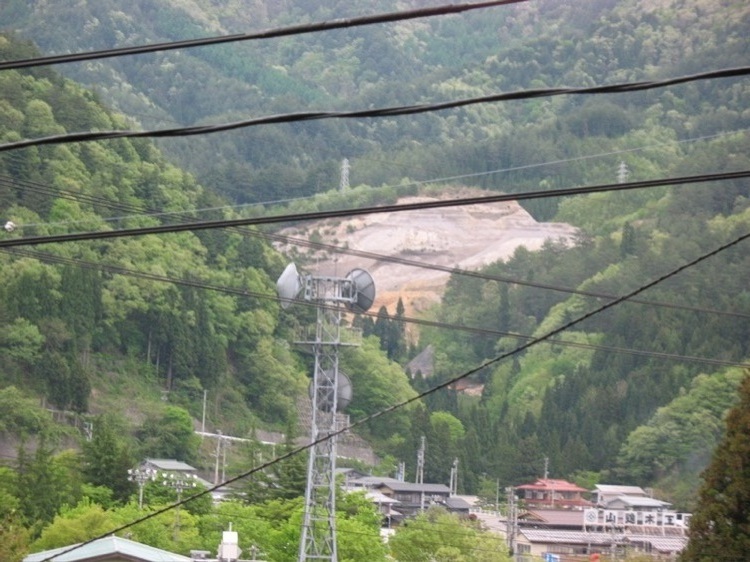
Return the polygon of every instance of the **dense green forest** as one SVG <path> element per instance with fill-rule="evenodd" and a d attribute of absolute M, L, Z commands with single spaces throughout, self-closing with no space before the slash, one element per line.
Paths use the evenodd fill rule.
<path fill-rule="evenodd" d="M 0 252 L 0 313 L 6 328 L 0 337 L 0 433 L 20 439 L 18 467 L 0 476 L 1 516 L 26 530 L 19 541 L 44 540 L 44 528 L 85 497 L 79 515 L 94 516 L 97 508 L 128 511 L 134 490 L 123 471 L 144 455 L 175 457 L 205 467 L 213 461 L 191 431 L 207 392 L 209 425 L 239 436 L 270 428 L 295 437 L 298 398 L 306 394 L 311 359 L 290 345 L 299 326 L 313 322 L 313 309 L 279 309 L 273 284 L 287 262 L 266 240 L 270 230 L 243 228 L 13 248 Z M 511 193 L 601 183 L 750 169 L 750 86 L 746 79 L 724 79 L 630 94 L 558 97 L 473 106 L 416 116 L 275 125 L 183 140 L 121 140 L 44 146 L 0 153 L 0 217 L 20 226 L 4 238 L 155 225 L 180 220 L 230 218 L 262 213 L 289 198 L 292 212 L 396 201 L 397 195 L 458 184 Z M 614 0 L 594 3 L 540 1 L 453 16 L 38 69 L 0 72 L 0 143 L 69 132 L 220 122 L 293 111 L 371 108 L 451 100 L 505 91 L 665 78 L 746 64 L 749 8 L 738 2 Z M 485 386 L 481 398 L 444 390 L 359 428 L 383 460 L 375 470 L 386 473 L 402 460 L 411 478 L 420 437 L 427 437 L 425 481 L 447 483 L 454 458 L 460 459 L 459 490 L 494 498 L 497 488 L 540 476 L 546 463 L 552 475 L 581 483 L 612 482 L 651 486 L 681 510 L 693 507 L 701 471 L 722 435 L 724 414 L 733 406 L 750 345 L 749 253 L 741 243 L 603 313 L 558 336 L 471 375 Z M 401 309 L 355 319 L 365 334 L 364 346 L 342 353 L 342 367 L 357 388 L 348 412 L 355 421 L 459 375 L 601 305 L 608 295 L 622 295 L 743 234 L 750 224 L 750 187 L 745 179 L 578 197 L 546 198 L 524 204 L 537 219 L 567 222 L 581 229 L 575 246 L 552 240 L 536 253 L 520 248 L 511 259 L 484 267 L 480 277 L 453 273 L 441 304 L 429 312 L 429 320 L 478 330 L 421 328 L 418 339 L 407 340 Z M 363 14 L 352 2 L 256 1 L 241 11 L 235 2 L 130 2 L 37 2 L 4 2 L 0 15 L 0 60 L 252 30 Z M 300 465 L 292 462 L 263 477 L 284 483 L 272 498 L 261 481 L 247 482 L 250 504 L 265 502 L 280 545 L 300 491 Z M 81 436 L 49 420 L 38 401 L 93 422 L 110 455 L 78 443 L 80 453 L 58 452 Z M 406 363 L 427 344 L 437 349 L 433 378 L 408 377 Z M 30 501 L 27 480 L 46 465 L 49 502 Z M 233 469 L 247 469 L 269 451 L 238 451 Z M 339 166 L 343 158 L 351 160 L 351 191 L 339 194 Z M 379 2 L 379 11 L 438 2 Z M 220 527 L 215 525 L 201 536 L 208 546 Z M 34 456 L 24 453 L 25 439 L 39 445 Z M 111 522 L 133 516 L 113 511 Z"/>

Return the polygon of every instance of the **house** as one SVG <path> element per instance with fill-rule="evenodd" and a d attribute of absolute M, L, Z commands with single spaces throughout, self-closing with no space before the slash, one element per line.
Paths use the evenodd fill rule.
<path fill-rule="evenodd" d="M 427 379 L 433 376 L 434 372 L 435 356 L 434 346 L 430 344 L 408 363 L 406 369 L 408 373 L 410 373 L 412 379 L 417 378 L 422 378 Z"/>
<path fill-rule="evenodd" d="M 618 556 L 633 552 L 648 554 L 655 557 L 673 557 L 686 547 L 687 537 L 683 535 L 668 535 L 618 532 L 572 531 L 541 529 L 519 529 L 514 538 L 517 560 L 526 560 L 525 556 L 535 559 L 548 554 L 575 556 L 588 556 L 598 553 L 611 553 L 616 552 Z"/>
<path fill-rule="evenodd" d="M 164 477 L 164 475 L 174 475 L 174 477 L 185 477 L 207 489 L 213 488 L 215 484 L 204 479 L 199 476 L 196 468 L 184 462 L 173 459 L 161 459 L 147 458 L 138 466 L 139 470 L 144 471 L 150 470 L 155 472 L 158 480 Z M 232 489 L 225 486 L 216 489 L 211 492 L 212 500 L 217 503 L 231 497 L 233 493 Z"/>
<path fill-rule="evenodd" d="M 654 557 L 675 557 L 687 544 L 686 528 L 691 515 L 670 511 L 671 504 L 654 498 L 642 489 L 634 486 L 619 486 L 599 485 L 593 493 L 597 503 L 582 502 L 575 489 L 566 487 L 563 482 L 543 480 L 531 485 L 518 486 L 516 490 L 523 489 L 526 506 L 534 506 L 519 514 L 511 534 L 514 550 L 519 561 L 537 559 L 546 555 L 562 557 L 584 557 L 599 553 L 641 553 Z M 571 492 L 555 498 L 556 508 L 550 508 L 552 493 L 557 494 L 558 489 Z"/>
<path fill-rule="evenodd" d="M 542 478 L 531 484 L 526 484 L 515 487 L 520 499 L 528 509 L 579 509 L 592 506 L 591 502 L 583 498 L 582 494 L 589 491 L 565 480 Z"/>
<path fill-rule="evenodd" d="M 399 501 L 376 490 L 367 489 L 360 487 L 350 487 L 345 489 L 346 492 L 351 493 L 359 492 L 364 494 L 367 499 L 377 508 L 382 517 L 382 526 L 389 529 L 393 524 L 401 522 L 404 517 L 402 512 L 398 509 L 400 505 Z"/>
<path fill-rule="evenodd" d="M 359 470 L 353 468 L 345 467 L 346 468 L 337 467 L 335 471 L 336 479 L 343 481 L 345 487 L 348 486 L 350 481 L 356 481 L 364 477 L 370 476 L 368 474 Z"/>
<path fill-rule="evenodd" d="M 582 530 L 584 526 L 584 512 L 580 510 L 560 509 L 527 510 L 518 516 L 518 524 L 519 528 L 535 528 L 561 530 Z"/>
<path fill-rule="evenodd" d="M 635 532 L 641 530 L 648 533 L 655 528 L 662 529 L 662 534 L 669 533 L 684 535 L 690 518 L 690 514 L 672 511 L 670 503 L 653 498 L 651 494 L 636 486 L 626 486 L 598 485 L 592 493 L 596 499 L 596 507 L 584 509 L 584 524 L 587 529 L 594 530 L 616 529 L 620 528 Z"/>
<path fill-rule="evenodd" d="M 144 469 L 156 470 L 160 473 L 165 472 L 193 475 L 197 475 L 197 469 L 184 462 L 172 459 L 160 459 L 146 458 L 141 464 L 139 468 Z"/>
<path fill-rule="evenodd" d="M 591 493 L 593 503 L 603 507 L 608 501 L 621 496 L 648 498 L 646 497 L 653 497 L 651 493 L 637 486 L 614 485 L 598 484 Z"/>
<path fill-rule="evenodd" d="M 405 515 L 413 515 L 424 509 L 426 509 L 433 505 L 441 505 L 447 508 L 447 502 L 451 495 L 451 491 L 449 487 L 442 484 L 428 484 L 410 483 L 398 481 L 384 482 L 373 488 L 388 497 L 399 500 L 400 511 Z"/>
<path fill-rule="evenodd" d="M 403 482 L 398 479 L 390 477 L 365 475 L 367 476 L 361 476 L 357 478 L 348 478 L 346 481 L 346 486 L 354 488 L 359 488 L 374 489 L 384 484 Z"/>
<path fill-rule="evenodd" d="M 650 497 L 619 496 L 610 499 L 600 507 L 605 509 L 626 510 L 651 511 L 662 511 L 668 509 L 671 505 L 671 503 L 655 499 Z"/>
<path fill-rule="evenodd" d="M 192 562 L 191 558 L 183 556 L 120 537 L 114 536 L 108 536 L 80 546 L 72 545 L 29 555 L 24 558 L 22 562 L 40 562 L 49 560 L 51 562 Z"/>

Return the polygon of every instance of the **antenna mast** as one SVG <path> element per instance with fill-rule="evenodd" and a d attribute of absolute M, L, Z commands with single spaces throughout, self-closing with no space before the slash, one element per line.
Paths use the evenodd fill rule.
<path fill-rule="evenodd" d="M 336 484 L 335 480 L 337 412 L 346 407 L 351 397 L 351 386 L 345 374 L 339 372 L 339 346 L 357 344 L 352 342 L 341 342 L 343 304 L 355 312 L 364 312 L 371 306 L 375 295 L 374 282 L 369 273 L 360 269 L 353 270 L 345 278 L 299 275 L 294 264 L 290 264 L 276 283 L 282 307 L 286 308 L 301 293 L 305 300 L 318 302 L 314 340 L 297 342 L 312 347 L 315 356 L 311 395 L 312 402 L 311 439 L 314 444 L 310 449 L 305 497 L 305 506 L 299 552 L 299 562 L 311 560 L 337 562 L 335 511 Z"/>
<path fill-rule="evenodd" d="M 346 191 L 349 187 L 349 178 L 350 164 L 348 159 L 344 158 L 341 163 L 340 186 L 340 191 Z"/>

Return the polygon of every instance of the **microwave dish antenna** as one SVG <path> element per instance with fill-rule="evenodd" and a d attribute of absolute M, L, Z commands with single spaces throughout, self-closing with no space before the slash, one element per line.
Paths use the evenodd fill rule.
<path fill-rule="evenodd" d="M 277 292 L 280 298 L 280 305 L 283 309 L 287 309 L 291 305 L 293 300 L 298 296 L 302 288 L 302 282 L 294 262 L 288 264 L 277 281 Z"/>
<path fill-rule="evenodd" d="M 350 403 L 353 395 L 352 384 L 348 376 L 339 370 L 336 379 L 336 397 L 335 404 L 337 412 L 345 409 Z M 322 411 L 327 413 L 332 411 L 334 404 L 334 399 L 330 394 L 324 395 L 322 393 L 318 397 L 318 402 L 317 407 Z M 308 390 L 310 398 L 313 399 L 314 389 L 313 381 L 311 381 Z M 324 371 L 322 375 L 329 379 L 333 379 L 333 373 L 330 371 Z"/>
<path fill-rule="evenodd" d="M 346 278 L 351 284 L 350 302 L 348 304 L 348 308 L 352 311 L 358 313 L 363 313 L 370 309 L 375 299 L 375 283 L 371 274 L 365 270 L 360 268 L 356 268 L 348 273 Z"/>

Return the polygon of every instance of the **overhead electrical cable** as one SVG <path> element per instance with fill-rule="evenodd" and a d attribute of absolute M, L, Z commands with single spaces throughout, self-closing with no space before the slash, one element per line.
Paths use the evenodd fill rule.
<path fill-rule="evenodd" d="M 210 494 L 220 488 L 267 469 L 276 464 L 319 445 L 342 434 L 362 426 L 420 400 L 438 391 L 449 387 L 464 379 L 508 358 L 546 341 L 586 320 L 627 300 L 730 248 L 750 239 L 750 233 L 746 233 L 644 284 L 613 301 L 606 303 L 571 320 L 509 351 L 487 360 L 477 366 L 414 396 L 361 418 L 353 422 L 287 452 L 278 457 L 204 490 L 117 527 L 105 533 L 73 546 L 64 552 L 69 552 L 105 537 L 122 531 L 186 504 L 191 501 Z M 52 560 L 52 556 L 46 560 Z M 55 556 L 62 554 L 58 552 Z"/>
<path fill-rule="evenodd" d="M 529 200 L 607 192 L 624 191 L 647 188 L 730 180 L 750 177 L 750 169 L 740 171 L 705 174 L 591 186 L 535 191 L 516 194 L 501 194 L 453 199 L 365 207 L 270 216 L 202 221 L 107 231 L 83 232 L 44 236 L 23 237 L 0 240 L 0 248 L 9 247 L 39 245 L 73 241 L 96 240 L 136 236 L 205 230 L 243 226 L 298 222 L 376 214 L 400 212 L 524 200 Z"/>
<path fill-rule="evenodd" d="M 253 231 L 249 233 L 266 239 L 296 246 L 301 246 L 319 250 L 365 258 L 377 261 L 409 266 L 480 279 L 486 281 L 491 281 L 583 296 L 611 300 L 619 297 L 613 294 L 572 288 L 492 274 L 447 266 L 405 258 L 389 256 L 372 252 L 311 241 L 283 235 Z M 727 311 L 696 306 L 633 298 L 627 302 L 651 306 L 684 310 L 702 313 L 706 313 L 744 318 L 750 318 L 750 314 L 736 311 Z"/>
<path fill-rule="evenodd" d="M 117 202 L 101 197 L 58 189 L 36 182 L 0 175 L 0 185 L 51 195 L 59 193 L 61 198 L 77 201 L 82 201 L 123 210 L 134 209 L 140 216 L 161 217 L 187 215 L 198 215 L 202 212 L 244 209 L 254 207 L 265 207 L 306 200 L 314 199 L 317 195 L 299 197 L 276 200 L 268 200 L 248 203 L 225 205 L 214 207 L 174 211 L 152 210 Z M 420 180 L 392 185 L 385 185 L 380 188 L 400 188 L 417 185 L 424 185 L 537 168 L 646 150 L 668 146 L 713 139 L 749 131 L 750 129 L 744 128 L 714 134 L 688 138 L 625 149 L 516 166 L 502 168 L 480 172 Z M 14 152 L 8 152 L 0 157 L 12 162 L 22 162 L 21 156 Z M 90 222 L 89 221 L 64 221 L 52 223 L 41 223 L 47 226 L 76 224 L 76 222 Z M 109 222 L 124 218 L 133 218 L 129 217 L 107 217 L 102 219 Z M 25 226 L 38 226 L 26 222 Z M 359 160 L 374 161 L 369 159 L 357 159 Z"/>
<path fill-rule="evenodd" d="M 295 246 L 369 259 L 379 262 L 395 264 L 475 278 L 486 281 L 491 281 L 601 299 L 616 299 L 616 295 L 600 292 L 572 288 L 475 271 L 404 258 L 302 239 L 290 236 L 237 227 L 236 231 L 242 235 Z M 165 212 L 147 209 L 94 196 L 88 196 L 54 188 L 33 182 L 13 180 L 0 175 L 0 184 L 12 188 L 27 187 L 33 191 L 75 201 L 79 199 L 89 203 L 118 209 L 124 211 L 138 211 L 139 215 L 128 215 L 120 217 L 106 217 L 103 221 L 109 221 L 148 217 L 177 217 L 184 220 L 180 215 L 225 209 L 226 207 Z M 742 318 L 750 318 L 750 314 L 738 311 L 729 311 L 697 306 L 634 298 L 627 302 L 655 307 Z M 43 223 L 45 227 L 83 223 L 91 223 L 90 219 L 83 219 L 79 221 L 67 221 L 63 223 Z M 16 225 L 19 230 L 29 225 Z"/>
<path fill-rule="evenodd" d="M 166 138 L 210 134 L 263 125 L 334 119 L 356 119 L 389 117 L 427 113 L 459 108 L 472 105 L 505 101 L 533 99 L 565 95 L 584 95 L 627 93 L 661 88 L 698 81 L 742 77 L 750 75 L 750 66 L 744 66 L 717 70 L 667 79 L 621 83 L 617 84 L 575 88 L 562 87 L 525 90 L 440 102 L 375 109 L 348 111 L 314 111 L 279 114 L 219 124 L 182 127 L 167 129 L 139 131 L 121 130 L 67 133 L 0 144 L 0 152 L 42 145 L 98 141 L 108 139 L 137 138 Z"/>
<path fill-rule="evenodd" d="M 92 60 L 214 45 L 236 42 L 276 38 L 370 25 L 396 22 L 415 19 L 464 13 L 469 11 L 525 2 L 529 0 L 497 0 L 491 1 L 457 4 L 442 5 L 411 10 L 381 13 L 376 15 L 334 19 L 329 21 L 298 25 L 255 32 L 159 43 L 146 45 L 123 47 L 78 53 L 37 57 L 19 60 L 0 62 L 0 70 L 8 70 Z"/>
<path fill-rule="evenodd" d="M 114 274 L 206 290 L 214 291 L 239 297 L 274 301 L 279 302 L 278 295 L 259 292 L 213 284 L 204 280 L 185 278 L 178 278 L 135 270 L 121 266 L 105 264 L 40 252 L 13 248 L 0 250 L 12 255 L 31 258 L 48 263 L 60 265 L 69 265 Z M 546 344 L 598 351 L 606 351 L 615 353 L 720 366 L 750 368 L 750 364 L 734 361 L 620 347 L 601 344 L 586 343 L 567 340 L 551 339 Z M 475 327 L 405 316 L 395 317 L 387 318 L 397 322 L 441 329 L 453 330 L 501 338 L 505 337 L 522 340 L 533 340 L 534 336 L 488 328 Z M 300 299 L 288 299 L 298 305 L 314 308 L 328 309 L 335 311 L 335 307 L 319 303 L 313 303 Z M 378 312 L 362 312 L 358 315 L 378 319 Z"/>

